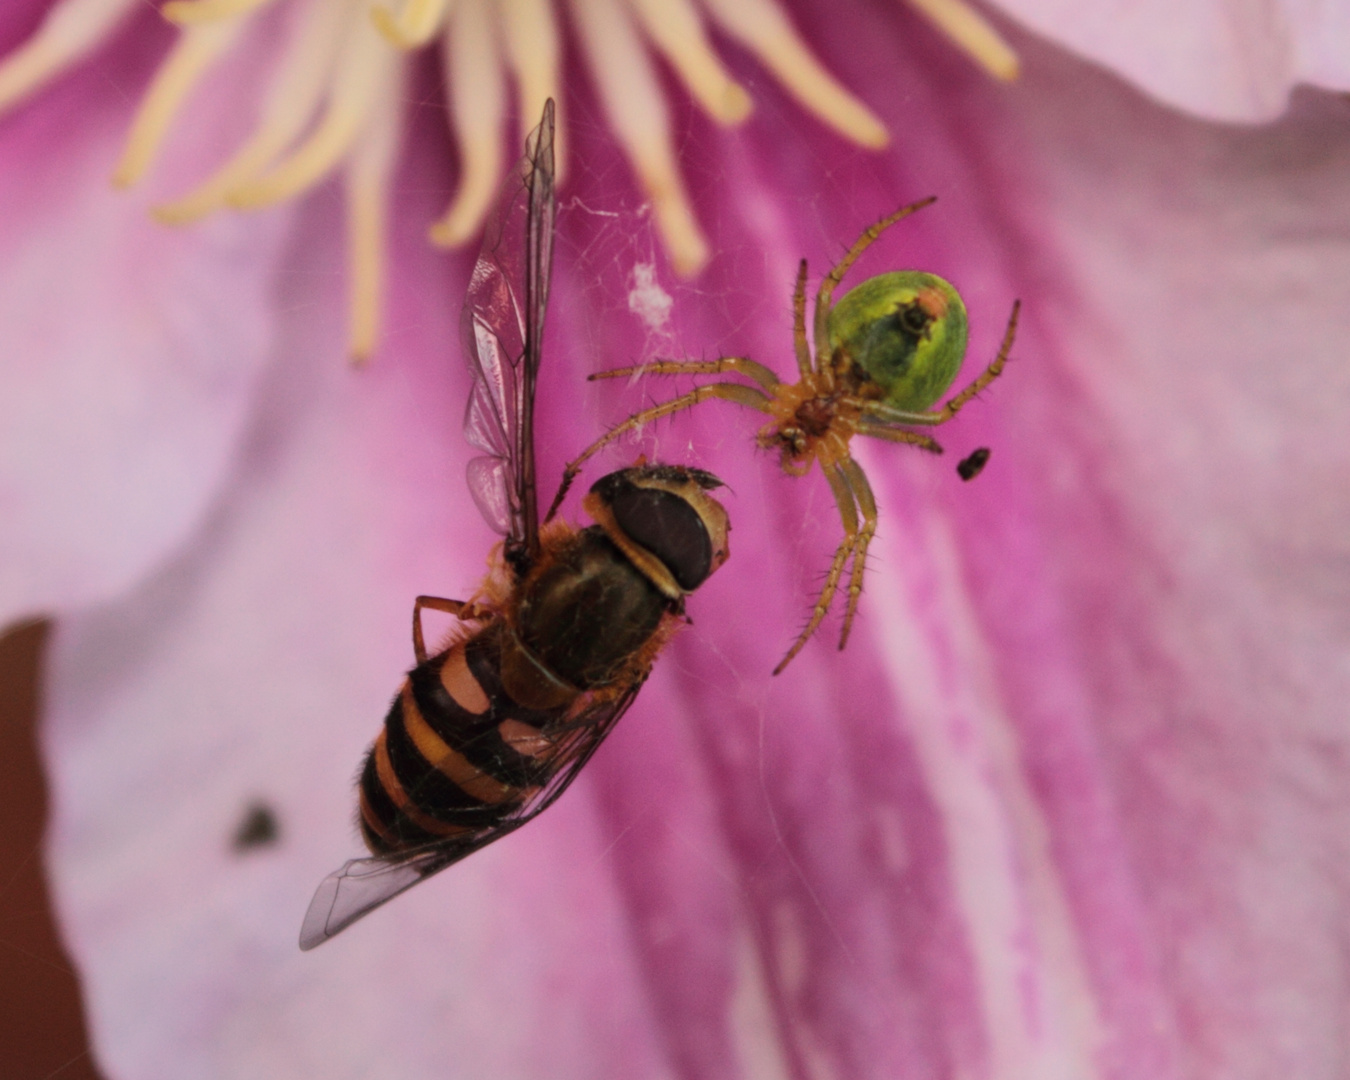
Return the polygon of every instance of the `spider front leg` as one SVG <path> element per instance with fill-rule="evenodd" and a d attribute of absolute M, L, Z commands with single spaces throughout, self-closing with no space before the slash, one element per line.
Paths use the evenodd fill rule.
<path fill-rule="evenodd" d="M 823 366 L 825 357 L 829 356 L 828 335 L 828 325 L 833 291 L 840 283 L 847 272 L 860 256 L 887 228 L 915 212 L 937 201 L 934 195 L 903 207 L 864 230 L 838 264 L 833 267 L 823 280 L 816 296 L 814 315 L 814 332 L 817 363 Z"/>
<path fill-rule="evenodd" d="M 778 377 L 767 367 L 745 357 L 724 357 L 714 361 L 686 361 L 658 360 L 641 365 L 598 372 L 588 375 L 588 381 L 651 374 L 724 374 L 729 372 L 744 375 L 754 380 L 767 391 L 772 392 L 780 383 Z"/>
<path fill-rule="evenodd" d="M 712 383 L 701 386 L 686 394 L 633 415 L 610 430 L 565 467 L 560 486 L 545 518 L 545 522 L 552 520 L 580 469 L 594 454 L 625 433 L 660 418 L 688 408 L 710 398 L 720 398 L 762 411 L 769 411 L 769 396 L 755 388 L 733 383 Z M 617 376 L 621 371 L 600 373 L 605 376 Z M 681 370 L 688 365 L 682 363 Z"/>
<path fill-rule="evenodd" d="M 822 468 L 836 501 L 845 530 L 845 537 L 836 551 L 823 588 L 807 625 L 774 671 L 774 675 L 780 674 L 804 646 L 821 624 L 831 604 L 848 557 L 856 551 L 859 537 L 857 510 L 849 480 L 839 465 L 826 467 L 822 462 Z M 843 636 L 847 639 L 847 624 Z M 875 504 L 872 508 L 875 517 Z"/>
<path fill-rule="evenodd" d="M 812 360 L 806 332 L 805 318 L 806 302 L 805 290 L 808 265 L 804 257 L 800 262 L 793 297 L 793 328 L 794 350 L 800 375 L 806 377 L 813 373 Z"/>

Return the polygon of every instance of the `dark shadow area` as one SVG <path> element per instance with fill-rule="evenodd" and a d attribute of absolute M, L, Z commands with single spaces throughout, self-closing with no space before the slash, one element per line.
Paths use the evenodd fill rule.
<path fill-rule="evenodd" d="M 21 625 L 0 638 L 0 814 L 5 825 L 0 831 L 0 1053 L 3 1057 L 3 1074 L 16 1080 L 101 1080 L 90 1056 L 77 976 L 60 942 L 43 872 L 40 844 L 47 814 L 47 791 L 38 756 L 36 736 L 41 666 L 48 624 L 37 622 Z"/>

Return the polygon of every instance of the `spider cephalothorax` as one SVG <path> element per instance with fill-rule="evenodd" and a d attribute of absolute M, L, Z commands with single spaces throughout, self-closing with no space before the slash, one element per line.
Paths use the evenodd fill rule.
<path fill-rule="evenodd" d="M 591 379 L 646 374 L 739 374 L 758 385 L 716 381 L 638 413 L 616 426 L 569 464 L 549 517 L 555 512 L 573 478 L 587 459 L 621 434 L 710 398 L 722 398 L 766 413 L 771 419 L 756 436 L 761 448 L 778 450 L 784 472 L 802 476 L 818 462 L 835 498 L 845 530 L 809 622 L 774 672 L 781 672 L 821 624 L 851 558 L 848 599 L 839 648 L 845 647 L 860 597 L 867 549 L 876 528 L 876 502 L 864 473 L 848 451 L 851 438 L 857 434 L 916 445 L 937 454 L 943 449 L 931 436 L 910 429 L 943 424 L 1002 372 L 1014 339 L 1019 309 L 1016 301 L 996 360 L 940 408 L 932 408 L 956 379 L 967 348 L 968 320 L 964 302 L 950 282 L 922 271 L 899 271 L 870 277 L 833 303 L 833 292 L 856 259 L 887 227 L 936 200 L 930 198 L 904 207 L 867 229 L 823 280 L 816 297 L 813 325 L 814 360 L 805 325 L 807 261 L 801 261 L 794 292 L 794 349 L 800 378 L 786 384 L 765 366 L 741 356 L 709 361 L 665 361 L 597 373 Z"/>
<path fill-rule="evenodd" d="M 815 460 L 832 463 L 847 455 L 847 438 L 843 433 L 862 416 L 857 404 L 838 382 L 831 387 L 824 376 L 812 374 L 792 384 L 778 383 L 764 408 L 773 419 L 758 432 L 757 443 L 765 450 L 779 450 L 781 467 L 791 475 L 806 475 Z"/>

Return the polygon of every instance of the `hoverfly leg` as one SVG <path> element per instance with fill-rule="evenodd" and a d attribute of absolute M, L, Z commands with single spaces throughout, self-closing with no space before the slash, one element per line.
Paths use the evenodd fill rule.
<path fill-rule="evenodd" d="M 424 595 L 416 597 L 413 614 L 413 642 L 416 659 L 419 665 L 428 659 L 421 622 L 421 611 L 426 608 L 458 616 L 466 606 L 466 602 Z"/>

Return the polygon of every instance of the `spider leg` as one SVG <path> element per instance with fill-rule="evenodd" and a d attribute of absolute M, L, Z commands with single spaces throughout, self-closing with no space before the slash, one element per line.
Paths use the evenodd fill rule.
<path fill-rule="evenodd" d="M 828 320 L 833 292 L 852 265 L 861 255 L 887 228 L 913 213 L 935 202 L 937 197 L 930 197 L 903 207 L 864 230 L 838 264 L 831 269 L 822 282 L 816 296 L 814 316 L 814 332 L 817 363 L 823 368 L 829 354 L 828 343 Z"/>
<path fill-rule="evenodd" d="M 843 650 L 847 643 L 862 591 L 862 584 L 867 551 L 877 527 L 877 509 L 874 496 L 864 472 L 855 460 L 850 455 L 840 462 L 839 467 L 848 483 L 863 518 L 863 524 L 856 541 L 853 554 L 848 595 L 848 602 L 838 649 Z"/>
<path fill-rule="evenodd" d="M 466 605 L 465 602 L 423 595 L 415 599 L 413 615 L 413 640 L 415 656 L 419 665 L 425 662 L 428 658 L 421 622 L 421 613 L 424 608 L 443 612 L 458 616 Z"/>
<path fill-rule="evenodd" d="M 884 426 L 880 424 L 865 422 L 855 425 L 855 430 L 859 434 L 895 442 L 916 445 L 932 453 L 942 453 L 944 448 L 934 439 L 928 435 L 899 428 Z M 904 420 L 909 423 L 916 422 L 911 420 Z"/>
<path fill-rule="evenodd" d="M 805 289 L 807 274 L 807 259 L 801 259 L 793 296 L 793 331 L 794 347 L 799 373 L 804 377 L 813 373 L 812 361 L 807 338 L 805 322 L 806 298 Z"/>
<path fill-rule="evenodd" d="M 656 361 L 641 365 L 592 373 L 587 381 L 637 375 L 660 374 L 724 374 L 729 372 L 744 375 L 754 380 L 767 391 L 772 392 L 780 383 L 778 377 L 767 367 L 747 358 L 739 357 L 726 357 L 713 361 Z"/>
<path fill-rule="evenodd" d="M 565 467 L 560 487 L 544 520 L 548 522 L 553 518 L 582 465 L 597 452 L 623 434 L 657 419 L 694 406 L 708 398 L 720 398 L 762 411 L 768 411 L 769 397 L 758 389 L 739 384 L 718 382 L 703 385 L 686 394 L 635 414 L 608 431 Z"/>
<path fill-rule="evenodd" d="M 818 628 L 829 609 L 845 564 L 850 554 L 855 551 L 859 536 L 857 510 L 849 482 L 842 470 L 836 465 L 822 469 L 834 495 L 845 530 L 845 536 L 836 551 L 823 588 L 807 625 L 773 672 L 774 676 L 780 674 L 805 645 Z"/>
<path fill-rule="evenodd" d="M 930 412 L 909 412 L 892 408 L 881 402 L 866 402 L 863 407 L 864 414 L 889 422 L 916 425 L 937 425 L 952 419 L 960 409 L 1002 373 L 1014 341 L 1020 310 L 1020 301 L 1015 301 L 1000 349 L 994 361 L 974 380 L 945 404 L 941 409 Z"/>
<path fill-rule="evenodd" d="M 972 382 L 944 405 L 935 415 L 941 418 L 934 422 L 940 423 L 950 419 L 970 400 L 1001 374 L 1013 345 L 1020 311 L 1020 300 L 1016 300 L 1013 305 L 1003 340 L 995 360 Z"/>

